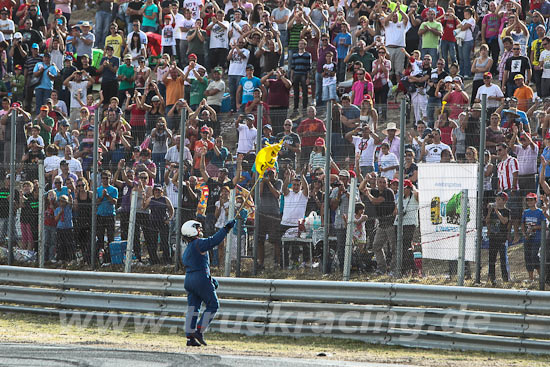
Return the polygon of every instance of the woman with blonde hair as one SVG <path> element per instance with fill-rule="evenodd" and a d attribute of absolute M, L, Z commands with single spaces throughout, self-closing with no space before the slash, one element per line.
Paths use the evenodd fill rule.
<path fill-rule="evenodd" d="M 378 114 L 376 110 L 373 106 L 373 102 L 371 98 L 367 98 L 362 101 L 360 109 L 360 122 L 362 126 L 368 125 L 372 131 L 376 132 L 377 130 Z"/>

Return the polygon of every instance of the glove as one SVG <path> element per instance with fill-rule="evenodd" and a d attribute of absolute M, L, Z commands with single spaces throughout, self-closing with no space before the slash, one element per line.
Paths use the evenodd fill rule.
<path fill-rule="evenodd" d="M 233 219 L 226 223 L 226 225 L 224 227 L 228 233 L 232 228 L 233 228 L 236 222 L 237 221 Z"/>

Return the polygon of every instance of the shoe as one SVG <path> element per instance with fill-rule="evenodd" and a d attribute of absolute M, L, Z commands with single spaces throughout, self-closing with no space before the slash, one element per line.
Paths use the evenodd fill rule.
<path fill-rule="evenodd" d="M 199 332 L 194 332 L 192 335 L 192 340 L 198 341 L 201 344 L 205 346 L 207 346 L 207 344 L 204 339 L 203 336 L 203 334 Z"/>
<path fill-rule="evenodd" d="M 189 346 L 195 347 L 199 347 L 202 345 L 193 337 L 188 337 L 186 345 Z"/>

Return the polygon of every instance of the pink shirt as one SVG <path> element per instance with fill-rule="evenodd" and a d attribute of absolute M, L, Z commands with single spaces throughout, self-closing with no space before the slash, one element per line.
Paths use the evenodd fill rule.
<path fill-rule="evenodd" d="M 362 102 L 365 98 L 364 99 L 364 95 L 371 91 L 374 91 L 373 83 L 368 81 L 357 81 L 353 83 L 352 88 L 351 88 L 354 93 L 354 100 L 351 102 L 355 105 L 360 106 Z M 366 92 L 365 89 L 365 85 L 366 87 Z"/>

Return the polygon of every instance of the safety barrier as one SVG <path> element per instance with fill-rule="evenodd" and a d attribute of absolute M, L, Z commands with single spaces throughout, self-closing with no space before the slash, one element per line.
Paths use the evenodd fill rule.
<path fill-rule="evenodd" d="M 510 290 L 380 283 L 219 278 L 220 311 L 212 325 L 213 330 L 254 335 L 316 336 L 355 339 L 371 343 L 429 348 L 550 354 L 550 293 L 525 290 Z M 125 320 L 125 325 L 150 324 L 174 330 L 183 329 L 187 303 L 184 286 L 184 276 L 168 275 L 70 271 L 0 266 L 0 310 L 55 315 L 65 320 L 69 318 L 86 318 L 99 321 L 107 319 L 114 324 Z"/>

